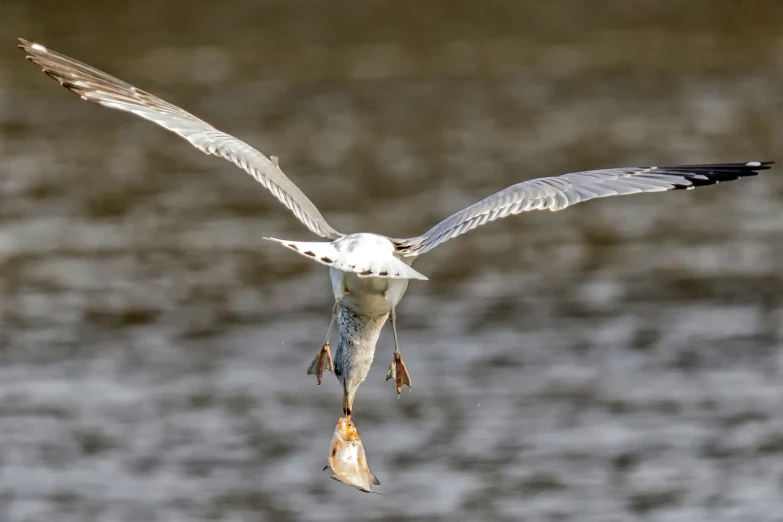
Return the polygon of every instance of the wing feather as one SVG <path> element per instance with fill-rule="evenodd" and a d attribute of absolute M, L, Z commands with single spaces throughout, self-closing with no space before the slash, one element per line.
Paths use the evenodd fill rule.
<path fill-rule="evenodd" d="M 93 67 L 24 39 L 19 39 L 21 48 L 28 53 L 27 58 L 38 65 L 52 78 L 87 101 L 92 101 L 107 107 L 131 113 L 153 122 L 177 134 L 205 153 L 224 158 L 244 170 L 266 188 L 296 216 L 309 230 L 322 237 L 336 239 L 344 236 L 328 224 L 316 207 L 298 187 L 282 172 L 277 163 L 246 143 L 213 127 L 180 108 Z"/>
<path fill-rule="evenodd" d="M 394 240 L 397 251 L 406 256 L 420 255 L 447 241 L 479 226 L 508 216 L 532 210 L 548 210 L 557 211 L 587 200 L 611 196 L 694 188 L 756 175 L 763 170 L 769 169 L 773 162 L 752 161 L 744 163 L 732 163 L 639 168 L 639 167 L 607 169 L 571 173 L 556 177 L 533 179 L 506 188 L 450 216 L 419 237 Z"/>

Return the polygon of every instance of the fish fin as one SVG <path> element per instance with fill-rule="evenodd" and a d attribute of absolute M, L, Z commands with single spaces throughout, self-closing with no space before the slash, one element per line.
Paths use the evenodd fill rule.
<path fill-rule="evenodd" d="M 332 479 L 339 482 L 350 486 L 353 487 L 358 490 L 365 493 L 373 493 L 384 494 L 385 496 L 385 493 L 373 491 L 372 490 L 363 488 L 363 487 L 352 484 L 349 483 L 342 480 L 336 475 L 330 475 Z"/>
<path fill-rule="evenodd" d="M 379 480 L 372 472 L 368 471 L 370 476 L 371 482 L 372 484 L 377 485 L 381 485 L 381 483 Z"/>
<path fill-rule="evenodd" d="M 334 474 L 329 477 L 334 480 L 339 482 L 344 483 L 336 474 Z"/>

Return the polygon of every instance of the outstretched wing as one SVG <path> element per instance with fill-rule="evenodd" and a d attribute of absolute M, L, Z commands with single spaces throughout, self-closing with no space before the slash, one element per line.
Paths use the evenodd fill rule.
<path fill-rule="evenodd" d="M 556 177 L 548 177 L 530 180 L 506 188 L 450 216 L 419 237 L 394 240 L 398 251 L 405 256 L 420 255 L 442 243 L 489 222 L 526 211 L 546 209 L 556 211 L 590 199 L 647 192 L 659 192 L 678 189 L 690 189 L 745 177 L 757 175 L 759 171 L 769 169 L 772 162 L 751 161 L 746 163 L 735 163 L 638 168 L 634 167 L 596 170 L 571 173 Z"/>
<path fill-rule="evenodd" d="M 304 194 L 282 171 L 277 164 L 246 143 L 215 128 L 178 107 L 103 72 L 66 56 L 47 49 L 42 45 L 19 39 L 21 48 L 30 54 L 26 57 L 38 65 L 50 76 L 85 100 L 95 102 L 108 107 L 132 113 L 151 121 L 177 134 L 205 153 L 225 158 L 243 169 L 265 187 L 314 233 L 325 238 L 335 239 L 344 236 L 329 225 L 312 202 Z"/>

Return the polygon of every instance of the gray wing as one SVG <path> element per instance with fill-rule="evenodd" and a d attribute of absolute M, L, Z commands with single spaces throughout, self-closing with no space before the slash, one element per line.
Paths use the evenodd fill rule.
<path fill-rule="evenodd" d="M 49 75 L 65 87 L 79 95 L 85 100 L 95 102 L 104 106 L 132 113 L 151 121 L 177 134 L 208 155 L 215 155 L 229 160 L 247 172 L 265 187 L 314 233 L 322 237 L 335 239 L 344 236 L 328 224 L 315 206 L 295 184 L 282 172 L 277 164 L 249 145 L 215 128 L 185 111 L 163 100 L 90 66 L 31 42 L 19 38 L 21 48 L 30 54 L 26 57 L 41 67 Z"/>
<path fill-rule="evenodd" d="M 492 221 L 531 210 L 548 210 L 557 211 L 590 199 L 647 192 L 659 192 L 677 189 L 689 189 L 758 174 L 759 171 L 769 169 L 772 162 L 737 163 L 638 168 L 620 168 L 586 171 L 530 180 L 511 186 L 488 197 L 447 218 L 422 235 L 414 238 L 394 240 L 399 253 L 406 256 L 420 255 L 446 241 Z"/>

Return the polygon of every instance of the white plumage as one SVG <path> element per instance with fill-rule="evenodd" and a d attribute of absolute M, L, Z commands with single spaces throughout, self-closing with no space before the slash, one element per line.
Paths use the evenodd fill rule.
<path fill-rule="evenodd" d="M 362 278 L 370 277 L 400 279 L 414 279 L 427 280 L 427 278 L 408 265 L 396 251 L 394 243 L 386 237 L 380 235 L 367 233 L 358 233 L 349 235 L 330 242 L 302 242 L 290 241 L 273 238 L 264 238 L 281 244 L 294 251 L 319 263 L 347 273 L 353 273 Z"/>

